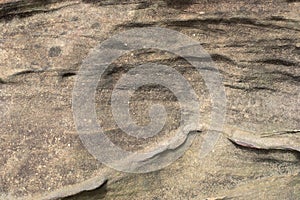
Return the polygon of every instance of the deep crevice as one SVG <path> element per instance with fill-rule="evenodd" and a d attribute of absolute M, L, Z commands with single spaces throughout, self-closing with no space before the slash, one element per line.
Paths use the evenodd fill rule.
<path fill-rule="evenodd" d="M 66 73 L 62 73 L 61 76 L 63 79 L 66 78 L 74 76 L 78 75 L 77 74 L 76 72 L 64 72 Z"/>
<path fill-rule="evenodd" d="M 217 61 L 219 61 L 231 64 L 235 64 L 235 63 L 232 59 L 227 56 L 219 54 L 211 54 L 212 60 Z"/>
<path fill-rule="evenodd" d="M 262 90 L 274 92 L 278 91 L 276 89 L 270 88 L 263 86 L 256 86 L 247 88 L 242 86 L 232 85 L 228 84 L 224 84 L 224 86 L 232 89 L 236 89 L 243 90 L 247 92 L 257 91 Z"/>
<path fill-rule="evenodd" d="M 6 84 L 6 82 L 0 78 L 0 84 Z"/>
<path fill-rule="evenodd" d="M 299 29 L 295 29 L 287 27 L 279 26 L 274 24 L 266 23 L 261 23 L 256 20 L 257 19 L 242 17 L 233 17 L 231 18 L 211 18 L 201 19 L 181 20 L 173 20 L 167 21 L 164 23 L 168 26 L 188 27 L 193 27 L 198 28 L 201 24 L 201 26 L 209 24 L 213 24 L 217 25 L 221 24 L 232 25 L 249 25 L 266 28 L 279 29 L 285 29 L 298 30 Z"/>
<path fill-rule="evenodd" d="M 29 74 L 38 72 L 34 70 L 25 70 L 20 72 L 15 73 L 12 75 L 10 76 L 16 76 Z"/>
<path fill-rule="evenodd" d="M 300 82 L 300 76 L 296 76 L 292 74 L 285 72 L 279 71 L 275 70 L 277 71 L 267 72 L 265 73 L 272 74 L 278 74 L 282 76 L 284 76 L 287 78 L 281 77 L 280 77 L 275 80 L 283 81 L 287 80 L 291 80 L 296 82 Z"/>
<path fill-rule="evenodd" d="M 107 190 L 107 186 L 108 180 L 105 180 L 100 186 L 95 189 L 87 191 L 83 191 L 79 193 L 75 194 L 74 195 L 62 198 L 62 200 L 69 200 L 86 199 L 102 199 L 106 196 Z"/>
<path fill-rule="evenodd" d="M 287 4 L 288 3 L 300 2 L 300 0 L 286 0 Z"/>
<path fill-rule="evenodd" d="M 296 151 L 298 150 L 291 149 L 285 148 L 287 149 L 276 149 L 272 148 L 268 149 L 264 148 L 260 148 L 248 146 L 245 146 L 240 144 L 234 140 L 230 138 L 226 138 L 237 148 L 243 150 L 245 150 L 253 152 L 257 154 L 267 155 L 273 153 L 279 153 L 277 152 L 284 153 L 292 153 L 294 154 L 296 158 L 300 160 L 300 152 Z"/>
<path fill-rule="evenodd" d="M 254 61 L 258 63 L 271 64 L 277 65 L 292 66 L 297 66 L 297 64 L 291 61 L 289 61 L 281 59 L 263 59 L 265 60 L 260 60 Z"/>
<path fill-rule="evenodd" d="M 63 0 L 44 0 L 46 1 L 38 0 L 33 0 L 28 2 L 24 1 L 10 2 L 8 3 L 0 4 L 0 21 L 4 20 L 5 21 L 9 21 L 15 18 L 16 17 L 23 18 L 32 16 L 36 14 L 54 12 L 67 7 L 70 6 L 75 5 L 80 3 L 76 3 L 70 4 L 56 8 L 50 9 L 44 7 L 50 4 L 62 1 Z"/>

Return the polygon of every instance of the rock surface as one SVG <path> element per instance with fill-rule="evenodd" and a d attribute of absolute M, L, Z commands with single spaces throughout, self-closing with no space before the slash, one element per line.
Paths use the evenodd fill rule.
<path fill-rule="evenodd" d="M 145 1 L 139 0 L 117 1 L 106 0 L 100 1 L 85 0 L 81 1 L 45 1 L 1 0 L 0 5 L 0 120 L 0 199 L 144 199 L 300 199 L 300 119 L 299 115 L 300 101 L 300 28 L 299 1 L 280 0 L 264 1 L 206 1 L 202 0 L 180 1 Z M 74 124 L 72 108 L 72 93 L 75 80 L 83 61 L 96 45 L 115 34 L 132 28 L 153 26 L 163 27 L 179 31 L 200 42 L 203 47 L 211 56 L 222 75 L 227 101 L 226 122 L 220 138 L 213 151 L 203 158 L 199 160 L 199 151 L 210 120 L 211 103 L 204 81 L 186 61 L 167 52 L 155 50 L 146 50 L 136 51 L 129 55 L 124 55 L 111 65 L 98 86 L 96 100 L 99 123 L 104 127 L 105 133 L 114 143 L 127 150 L 141 151 L 161 140 L 171 137 L 177 128 L 180 109 L 173 94 L 167 89 L 160 86 L 142 87 L 133 95 L 131 106 L 134 119 L 141 124 L 149 124 L 148 109 L 152 102 L 158 102 L 165 105 L 170 117 L 162 134 L 145 140 L 138 140 L 123 133 L 113 122 L 109 100 L 114 85 L 121 75 L 134 66 L 148 62 L 161 63 L 172 67 L 184 75 L 190 81 L 201 101 L 202 131 L 195 134 L 195 139 L 189 150 L 178 160 L 166 168 L 151 173 L 141 174 L 130 174 L 116 171 L 100 163 L 88 152 L 80 140 Z"/>

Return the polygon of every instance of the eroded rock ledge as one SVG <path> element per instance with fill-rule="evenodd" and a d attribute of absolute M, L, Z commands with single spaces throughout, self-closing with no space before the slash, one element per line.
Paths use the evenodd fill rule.
<path fill-rule="evenodd" d="M 299 117 L 300 35 L 299 1 L 293 0 L 253 1 L 206 1 L 202 0 L 180 1 L 144 1 L 140 0 L 116 1 L 109 0 L 99 1 L 64 1 L 54 0 L 46 1 L 0 0 L 0 151 L 0 199 L 57 199 L 69 196 L 68 199 L 229 199 L 296 199 L 300 197 L 299 173 L 300 121 Z M 163 134 L 145 141 L 139 141 L 132 137 L 126 136 L 113 122 L 108 101 L 114 85 L 121 75 L 134 66 L 147 62 L 154 62 L 171 66 L 190 79 L 194 88 L 202 102 L 203 130 L 196 134 L 196 138 L 191 147 L 180 159 L 165 169 L 147 174 L 128 174 L 115 171 L 101 164 L 87 152 L 80 140 L 75 128 L 72 110 L 72 91 L 77 74 L 82 62 L 96 45 L 115 34 L 133 28 L 154 26 L 163 27 L 179 31 L 200 42 L 204 49 L 210 54 L 223 78 L 227 100 L 226 123 L 221 137 L 213 152 L 201 160 L 197 156 L 209 122 L 211 105 L 207 89 L 202 79 L 185 60 L 168 53 L 154 50 L 139 51 L 123 56 L 111 65 L 98 88 L 96 100 L 100 124 L 104 126 L 105 132 L 113 142 L 125 149 L 138 151 L 168 137 L 178 126 L 179 108 L 175 98 L 169 90 L 158 86 L 140 88 L 134 97 L 132 105 L 135 119 L 142 124 L 147 122 L 147 111 L 152 102 L 158 102 L 165 105 L 171 115 Z M 90 192 L 81 191 L 94 190 Z"/>

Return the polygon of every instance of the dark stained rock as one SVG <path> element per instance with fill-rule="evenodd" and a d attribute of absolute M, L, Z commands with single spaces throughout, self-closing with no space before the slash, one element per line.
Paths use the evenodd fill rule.
<path fill-rule="evenodd" d="M 52 47 L 50 48 L 48 56 L 51 57 L 58 57 L 61 53 L 61 48 L 58 46 L 54 46 L 56 47 Z"/>

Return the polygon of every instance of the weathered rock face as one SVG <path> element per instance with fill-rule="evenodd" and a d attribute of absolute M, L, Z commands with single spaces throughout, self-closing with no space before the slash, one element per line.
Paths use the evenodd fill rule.
<path fill-rule="evenodd" d="M 300 2 L 294 1 L 274 0 L 270 2 L 260 1 L 154 1 L 31 1 L 5 0 L 0 2 L 0 114 L 0 199 L 56 199 L 69 196 L 68 199 L 210 199 L 300 199 L 300 120 L 299 116 L 300 72 L 300 18 L 299 14 Z M 148 109 L 153 102 L 163 104 L 169 116 L 161 134 L 149 139 L 139 140 L 122 132 L 113 121 L 109 99 L 113 88 L 119 78 L 131 68 L 143 63 L 153 62 L 171 66 L 189 80 L 201 100 L 201 132 L 195 134 L 195 139 L 189 150 L 178 160 L 163 170 L 145 174 L 131 174 L 118 172 L 103 165 L 88 152 L 80 140 L 74 124 L 72 108 L 72 91 L 80 67 L 90 51 L 101 42 L 115 34 L 132 28 L 154 26 L 176 30 L 200 42 L 202 46 L 212 57 L 222 76 L 226 94 L 227 104 L 226 121 L 222 135 L 213 151 L 200 160 L 198 154 L 210 121 L 211 101 L 204 81 L 187 61 L 170 53 L 151 49 L 132 52 L 130 55 L 124 55 L 114 62 L 103 76 L 97 89 L 96 104 L 98 119 L 108 137 L 125 150 L 142 151 L 172 136 L 179 126 L 180 110 L 177 100 L 170 90 L 159 85 L 140 87 L 132 97 L 131 105 L 134 120 L 141 125 L 149 124 Z M 101 187 L 93 191 L 80 193 L 86 190 L 92 190 Z"/>

